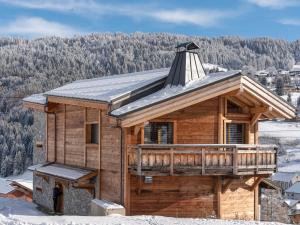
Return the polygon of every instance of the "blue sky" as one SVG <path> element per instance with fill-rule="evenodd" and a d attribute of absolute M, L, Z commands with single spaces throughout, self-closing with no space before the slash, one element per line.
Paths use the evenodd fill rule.
<path fill-rule="evenodd" d="M 107 1 L 95 0 L 0 0 L 0 36 L 13 36 L 29 38 L 34 38 L 46 36 L 57 36 L 70 37 L 83 34 L 102 32 L 124 32 L 128 33 L 137 32 L 164 32 L 189 35 L 196 35 L 213 37 L 229 35 L 247 37 L 260 37 L 264 36 L 283 39 L 292 41 L 300 38 L 300 0 L 178 0 L 111 0 Z"/>

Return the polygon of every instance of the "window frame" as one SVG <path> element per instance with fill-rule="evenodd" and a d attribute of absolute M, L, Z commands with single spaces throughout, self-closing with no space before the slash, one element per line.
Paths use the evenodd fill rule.
<path fill-rule="evenodd" d="M 85 126 L 85 144 L 88 145 L 99 145 L 100 141 L 99 133 L 100 135 L 99 127 L 100 127 L 99 123 L 93 122 L 89 123 L 86 123 Z M 97 138 L 97 143 L 92 142 L 93 137 L 92 133 L 93 129 L 92 128 L 95 124 L 97 127 L 97 132 L 96 136 Z M 87 140 L 91 139 L 90 140 L 90 141 Z"/>
<path fill-rule="evenodd" d="M 160 119 L 157 119 L 153 120 L 147 121 L 147 123 L 145 123 L 141 130 L 141 144 L 145 144 L 145 134 L 144 130 L 146 125 L 149 123 L 156 123 L 154 122 L 158 123 L 160 122 L 169 123 L 173 123 L 173 144 L 177 144 L 177 120 L 173 120 L 167 119 L 168 120 Z"/>
<path fill-rule="evenodd" d="M 224 139 L 226 144 L 231 144 L 227 142 L 227 128 L 228 124 L 244 124 L 244 143 L 242 144 L 248 144 L 249 142 L 249 122 L 243 121 L 225 121 L 224 134 L 225 138 Z"/>

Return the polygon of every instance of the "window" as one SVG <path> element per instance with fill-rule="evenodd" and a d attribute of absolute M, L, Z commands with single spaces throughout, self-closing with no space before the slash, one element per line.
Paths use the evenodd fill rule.
<path fill-rule="evenodd" d="M 226 126 L 226 140 L 227 144 L 245 144 L 245 124 L 243 123 L 227 123 Z"/>
<path fill-rule="evenodd" d="M 147 144 L 173 144 L 173 123 L 171 122 L 150 122 L 149 124 L 144 127 L 144 143 Z"/>
<path fill-rule="evenodd" d="M 98 124 L 87 124 L 86 127 L 86 143 L 91 144 L 98 144 L 99 142 L 99 128 Z"/>
<path fill-rule="evenodd" d="M 241 107 L 234 103 L 228 100 L 227 103 L 227 112 L 230 113 L 242 113 L 243 111 Z"/>

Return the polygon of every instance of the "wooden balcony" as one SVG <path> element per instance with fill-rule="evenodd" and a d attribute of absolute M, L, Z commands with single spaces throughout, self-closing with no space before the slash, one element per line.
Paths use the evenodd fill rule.
<path fill-rule="evenodd" d="M 276 171 L 277 167 L 277 147 L 274 145 L 243 145 L 221 144 L 172 144 L 158 145 L 140 144 L 142 145 L 129 146 L 128 153 L 128 164 L 130 172 L 133 174 L 141 176 L 170 176 L 219 175 L 241 175 L 270 174 Z"/>

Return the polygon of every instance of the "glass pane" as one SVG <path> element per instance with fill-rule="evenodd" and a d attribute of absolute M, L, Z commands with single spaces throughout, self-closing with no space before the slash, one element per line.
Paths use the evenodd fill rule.
<path fill-rule="evenodd" d="M 245 144 L 245 124 L 241 123 L 227 123 L 226 126 L 226 140 L 227 144 Z"/>
<path fill-rule="evenodd" d="M 172 144 L 173 142 L 173 123 L 169 122 L 150 122 L 149 124 L 144 127 L 144 140 L 145 144 Z"/>

